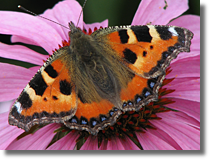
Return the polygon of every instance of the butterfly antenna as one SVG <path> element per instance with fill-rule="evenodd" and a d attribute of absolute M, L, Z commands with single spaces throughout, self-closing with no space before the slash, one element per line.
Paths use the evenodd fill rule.
<path fill-rule="evenodd" d="M 78 26 L 79 21 L 81 17 L 83 10 L 87 1 L 88 0 L 85 0 L 83 4 L 82 9 L 79 16 L 77 23 L 76 27 L 77 26 Z"/>
<path fill-rule="evenodd" d="M 69 30 L 69 28 L 59 23 L 45 17 L 39 15 L 33 12 L 28 10 L 20 5 L 18 5 L 18 8 L 23 10 L 24 11 L 29 13 L 35 16 L 37 16 L 52 22 L 57 24 Z"/>

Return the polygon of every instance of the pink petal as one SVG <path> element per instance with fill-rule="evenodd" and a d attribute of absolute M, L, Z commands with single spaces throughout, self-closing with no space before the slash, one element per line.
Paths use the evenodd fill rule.
<path fill-rule="evenodd" d="M 147 129 L 146 133 L 147 132 L 148 132 L 152 134 L 156 137 L 156 140 L 159 141 L 161 142 L 164 141 L 163 143 L 166 142 L 164 143 L 168 143 L 163 145 L 165 145 L 165 147 L 172 147 L 176 149 L 177 150 L 181 150 L 181 148 L 173 138 L 172 140 L 172 137 L 165 132 L 159 128 L 155 128 L 157 129 Z M 161 139 L 159 140 L 157 140 L 157 139 Z M 159 147 L 161 146 L 156 146 Z M 152 120 L 151 122 L 153 122 Z M 166 145 L 168 144 L 168 146 Z"/>
<path fill-rule="evenodd" d="M 188 115 L 184 113 L 179 111 L 175 112 L 171 111 L 172 112 L 167 112 L 167 114 L 165 113 L 158 113 L 157 116 L 161 118 L 168 119 L 170 121 L 175 121 L 185 124 L 189 126 L 191 126 L 200 130 L 200 120 L 198 121 L 192 117 L 191 117 Z"/>
<path fill-rule="evenodd" d="M 31 44 L 40 46 L 45 49 L 48 53 L 50 53 L 57 47 L 58 43 L 62 43 L 62 39 L 58 32 L 52 27 L 43 21 L 43 19 L 28 14 L 16 12 L 5 11 L 1 11 L 0 14 L 0 23 L 1 21 L 0 29 L 0 33 L 3 34 L 7 34 L 19 36 L 24 37 L 24 39 L 28 41 L 28 44 Z"/>
<path fill-rule="evenodd" d="M 46 149 L 48 150 L 73 150 L 76 144 L 76 142 L 77 138 L 81 135 L 77 132 L 71 132 L 65 136 L 51 145 L 51 146 Z"/>
<path fill-rule="evenodd" d="M 177 17 L 183 13 L 188 9 L 188 0 L 175 0 L 177 1 L 171 0 L 166 0 L 167 4 L 168 5 L 166 9 L 164 9 L 165 4 L 164 0 L 142 0 L 134 17 L 132 23 L 132 25 L 144 25 L 149 23 L 157 25 L 157 24 L 162 25 L 166 25 L 171 20 Z"/>
<path fill-rule="evenodd" d="M 13 141 L 7 148 L 7 150 L 45 150 L 46 148 L 49 144 L 56 133 L 54 133 L 54 129 L 55 130 L 61 126 L 58 124 L 53 124 L 55 123 L 51 124 L 50 124 L 40 129 L 33 134 L 28 135 L 18 140 Z"/>
<path fill-rule="evenodd" d="M 23 80 L 33 76 L 35 73 L 34 71 L 32 74 L 32 70 L 22 67 L 10 64 L 4 63 L 0 63 L 1 73 L 0 71 L 0 76 L 1 80 L 3 78 L 13 79 L 14 78 L 21 79 Z"/>
<path fill-rule="evenodd" d="M 67 1 L 63 1 L 58 3 L 51 9 L 46 10 L 41 16 L 42 16 L 57 22 L 69 28 L 69 22 L 72 21 L 76 26 L 79 19 L 79 16 L 82 9 L 80 5 L 77 1 L 73 0 L 69 0 Z M 68 34 L 69 30 L 59 25 L 49 21 L 45 20 L 46 24 L 47 23 L 55 29 L 57 29 L 56 30 L 62 38 L 64 40 L 69 40 L 69 38 Z M 83 13 L 80 18 L 80 20 L 78 26 L 79 27 L 82 29 L 83 29 Z"/>
<path fill-rule="evenodd" d="M 178 78 L 193 77 L 200 77 L 200 55 L 197 56 L 193 57 L 192 57 L 181 59 L 171 64 L 170 66 L 172 70 L 172 72 L 165 77 L 167 78 L 174 78 L 174 77 Z"/>
<path fill-rule="evenodd" d="M 38 66 L 34 66 L 36 67 L 32 67 L 28 69 L 30 70 L 34 73 L 38 72 L 38 70 L 42 67 Z"/>
<path fill-rule="evenodd" d="M 136 132 L 137 137 L 140 143 L 144 150 L 173 150 L 176 149 L 169 144 L 171 143 L 168 143 L 163 140 L 150 132 L 150 130 L 149 130 L 144 133 Z"/>
<path fill-rule="evenodd" d="M 166 106 L 172 109 L 174 109 L 182 112 L 187 114 L 188 115 L 192 117 L 198 121 L 200 122 L 200 103 L 198 102 L 187 100 L 175 98 L 171 99 L 176 102 L 175 103 L 169 104 Z"/>
<path fill-rule="evenodd" d="M 80 149 L 81 150 L 98 150 L 98 138 L 99 137 L 95 136 L 90 135 L 86 141 L 82 146 Z"/>
<path fill-rule="evenodd" d="M 2 57 L 12 59 L 18 60 L 31 63 L 34 64 L 41 65 L 43 64 L 43 60 L 45 60 L 49 57 L 47 55 L 43 55 L 36 52 L 24 46 L 16 45 L 9 45 L 1 43 L 0 44 L 0 57 Z"/>
<path fill-rule="evenodd" d="M 119 139 L 118 137 L 112 137 L 110 141 L 109 139 L 107 145 L 107 150 L 125 150 L 124 146 L 123 145 Z"/>
<path fill-rule="evenodd" d="M 161 120 L 151 121 L 151 122 L 155 127 L 159 128 L 165 132 L 173 138 L 179 145 L 183 150 L 199 150 L 200 148 L 200 131 L 196 129 L 181 122 L 176 121 L 168 119 L 162 118 Z"/>
<path fill-rule="evenodd" d="M 3 150 L 7 148 L 13 140 L 15 140 L 18 136 L 24 132 L 24 130 L 20 129 L 15 126 L 12 126 L 8 124 L 8 116 L 9 112 L 4 112 L 6 113 L 1 113 L 0 116 L 0 132 L 1 130 L 0 135 L 0 150 Z"/>
<path fill-rule="evenodd" d="M 19 35 L 15 34 L 17 35 L 12 35 L 11 37 L 11 41 L 12 43 L 19 42 L 26 44 L 35 45 L 35 46 L 39 46 L 39 44 L 38 44 L 31 38 L 26 37 L 23 33 L 23 37 L 22 35 Z"/>
<path fill-rule="evenodd" d="M 107 140 L 103 139 L 101 143 L 101 147 L 100 145 L 99 150 L 107 150 L 107 146 L 108 142 Z"/>
<path fill-rule="evenodd" d="M 192 58 L 195 57 L 196 57 L 200 59 L 200 51 L 193 51 L 195 50 L 188 52 L 182 52 L 178 55 L 176 59 L 172 60 L 171 64 L 175 63 L 177 61 L 188 58 L 190 61 L 191 56 Z"/>
<path fill-rule="evenodd" d="M 100 29 L 101 26 L 103 28 L 108 27 L 108 20 L 105 20 L 99 23 L 86 24 L 84 23 L 83 25 L 85 30 L 86 28 L 87 32 L 90 28 L 92 32 L 93 32 L 95 28 Z"/>
<path fill-rule="evenodd" d="M 165 87 L 168 89 L 175 89 L 175 91 L 163 97 L 170 97 L 184 99 L 194 101 L 200 102 L 200 78 L 188 79 L 190 78 L 175 78 L 170 84 Z"/>
<path fill-rule="evenodd" d="M 116 137 L 112 137 L 111 140 L 108 141 L 107 146 L 107 150 L 141 150 L 126 136 L 124 136 L 124 139 L 119 138 L 115 136 Z"/>
<path fill-rule="evenodd" d="M 8 101 L 0 102 L 0 114 L 6 112 L 8 112 L 9 111 L 11 107 L 14 102 L 14 100 L 12 100 Z"/>
<path fill-rule="evenodd" d="M 137 146 L 129 137 L 125 136 L 124 139 L 120 139 L 125 148 L 125 150 L 140 150 L 138 146 L 137 148 Z"/>
<path fill-rule="evenodd" d="M 8 64 L 4 63 L 0 63 L 1 72 L 0 75 L 0 84 L 3 84 L 1 85 L 0 86 L 0 101 L 6 101 L 14 99 L 16 99 L 21 92 L 25 87 L 29 81 L 33 76 L 36 73 L 29 69 L 28 69 L 18 66 Z"/>

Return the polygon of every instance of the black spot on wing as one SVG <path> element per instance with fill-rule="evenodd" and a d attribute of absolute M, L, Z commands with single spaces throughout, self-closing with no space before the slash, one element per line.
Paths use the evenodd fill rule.
<path fill-rule="evenodd" d="M 52 67 L 52 65 L 48 65 L 44 70 L 51 78 L 56 78 L 58 75 L 57 71 L 53 69 L 55 68 Z"/>
<path fill-rule="evenodd" d="M 92 128 L 98 124 L 100 123 L 94 118 L 91 118 L 90 120 L 90 124 Z"/>
<path fill-rule="evenodd" d="M 32 115 L 32 119 L 38 119 L 40 117 L 39 113 L 36 112 Z"/>
<path fill-rule="evenodd" d="M 102 123 L 104 121 L 107 120 L 107 117 L 104 115 L 100 115 L 99 117 L 101 118 L 99 118 Z"/>
<path fill-rule="evenodd" d="M 77 117 L 75 116 L 73 117 L 68 121 L 71 123 L 76 123 L 76 125 L 79 121 Z"/>
<path fill-rule="evenodd" d="M 40 72 L 38 72 L 33 79 L 29 82 L 29 86 L 35 90 L 36 95 L 38 95 L 42 96 L 47 87 L 48 87 L 43 78 Z"/>
<path fill-rule="evenodd" d="M 150 95 L 152 95 L 151 90 L 150 92 L 148 88 L 144 88 L 143 93 L 143 95 L 145 98 L 149 96 Z"/>
<path fill-rule="evenodd" d="M 146 51 L 143 51 L 143 57 L 146 57 L 147 53 Z"/>
<path fill-rule="evenodd" d="M 125 29 L 121 29 L 123 30 L 119 30 L 118 33 L 120 37 L 120 39 L 122 43 L 127 43 L 129 38 L 128 33 L 127 35 L 127 30 Z"/>
<path fill-rule="evenodd" d="M 70 95 L 71 93 L 72 88 L 70 83 L 65 80 L 61 80 L 60 83 L 60 92 L 65 95 Z"/>
<path fill-rule="evenodd" d="M 146 26 L 132 26 L 131 28 L 134 33 L 135 34 L 138 41 L 141 42 L 151 42 L 152 38 L 149 32 L 149 28 Z"/>
<path fill-rule="evenodd" d="M 129 62 L 133 64 L 134 64 L 137 58 L 136 54 L 129 49 L 126 48 L 123 52 L 124 56 L 125 59 Z"/>
<path fill-rule="evenodd" d="M 32 105 L 32 101 L 28 93 L 26 92 L 22 92 L 22 93 L 19 99 L 18 98 L 18 102 L 22 103 L 21 104 L 21 107 L 25 109 L 27 109 L 31 107 Z"/>
<path fill-rule="evenodd" d="M 84 117 L 81 116 L 80 120 L 80 124 L 83 125 L 88 125 L 88 120 Z"/>
<path fill-rule="evenodd" d="M 51 115 L 45 111 L 44 111 L 40 113 L 41 117 L 49 117 Z"/>
<path fill-rule="evenodd" d="M 157 31 L 159 34 L 160 38 L 164 40 L 168 40 L 172 38 L 172 33 L 167 29 L 170 27 L 162 27 L 159 26 L 155 27 Z"/>
<path fill-rule="evenodd" d="M 54 111 L 51 115 L 50 113 L 50 117 L 58 117 L 60 116 L 56 113 Z"/>
<path fill-rule="evenodd" d="M 51 97 L 55 100 L 58 100 L 58 97 L 57 96 L 53 96 Z"/>

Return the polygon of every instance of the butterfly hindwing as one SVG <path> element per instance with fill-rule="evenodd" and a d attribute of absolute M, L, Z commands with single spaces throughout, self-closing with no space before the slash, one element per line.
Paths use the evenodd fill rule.
<path fill-rule="evenodd" d="M 62 58 L 66 53 L 66 48 L 64 47 L 53 54 L 40 69 L 25 88 L 21 94 L 12 107 L 9 117 L 9 123 L 12 125 L 16 125 L 21 128 L 28 131 L 32 125 L 39 124 L 51 123 L 55 122 L 58 123 L 62 123 L 66 120 L 70 119 L 75 113 L 77 108 L 77 98 L 75 90 L 75 85 L 71 82 L 71 78 L 67 68 L 65 66 Z"/>
<path fill-rule="evenodd" d="M 122 112 L 117 108 L 110 102 L 107 100 L 103 100 L 97 103 L 98 102 L 88 103 L 84 103 L 79 100 L 78 99 L 78 103 L 77 112 L 76 112 L 74 117 L 73 117 L 69 120 L 64 122 L 65 125 L 69 128 L 74 129 L 85 130 L 91 133 L 91 134 L 95 134 L 100 130 L 104 129 L 107 126 L 113 125 L 116 121 L 116 120 Z"/>
<path fill-rule="evenodd" d="M 142 107 L 150 103 L 148 102 L 156 101 L 158 97 L 158 91 L 161 86 L 162 82 L 165 77 L 165 75 L 164 74 L 155 78 L 147 79 L 140 76 L 136 75 L 133 77 L 132 81 L 129 82 L 126 88 L 123 88 L 120 93 L 121 93 L 121 98 L 123 102 L 123 111 L 130 111 L 132 110 L 137 111 L 142 108 Z"/>

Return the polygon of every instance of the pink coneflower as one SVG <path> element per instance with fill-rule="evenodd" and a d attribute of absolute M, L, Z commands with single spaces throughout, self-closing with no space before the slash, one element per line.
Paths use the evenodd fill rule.
<path fill-rule="evenodd" d="M 36 72 L 43 62 L 48 56 L 40 54 L 26 47 L 18 45 L 8 45 L 0 43 L 0 56 L 3 57 L 28 62 L 39 66 L 28 69 L 10 64 L 0 63 L 1 72 L 0 73 L 0 90 L 0 149 L 15 150 L 70 150 L 74 149 L 89 150 L 138 150 L 142 149 L 147 150 L 200 150 L 200 50 L 200 19 L 198 16 L 188 15 L 182 16 L 170 22 L 170 20 L 176 18 L 188 9 L 188 0 L 167 1 L 159 0 L 154 1 L 142 0 L 131 25 L 155 24 L 180 26 L 188 29 L 194 33 L 190 53 L 180 53 L 167 70 L 167 75 L 159 94 L 159 100 L 143 107 L 143 109 L 137 112 L 125 112 L 114 125 L 103 131 L 100 131 L 97 136 L 89 135 L 86 131 L 68 130 L 60 124 L 50 124 L 40 128 L 35 128 L 32 133 L 25 133 L 23 130 L 8 124 L 8 116 L 11 105 L 31 78 Z M 50 55 L 60 43 L 65 45 L 68 40 L 68 30 L 58 25 L 40 18 L 23 13 L 0 11 L 0 33 L 13 35 L 11 41 L 18 42 L 40 46 L 46 50 Z M 54 8 L 46 11 L 42 16 L 51 19 L 67 26 L 69 21 L 73 21 L 76 25 L 82 7 L 74 0 L 67 0 L 58 3 Z M 89 27 L 93 32 L 95 28 L 107 27 L 109 21 L 88 25 L 83 22 L 81 17 L 78 27 L 89 31 Z"/>

